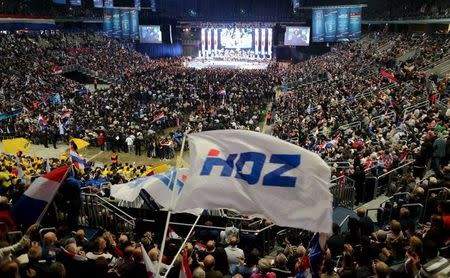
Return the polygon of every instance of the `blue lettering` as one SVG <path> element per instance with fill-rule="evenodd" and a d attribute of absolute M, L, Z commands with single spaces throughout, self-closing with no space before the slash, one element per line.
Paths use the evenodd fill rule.
<path fill-rule="evenodd" d="M 206 176 L 210 175 L 212 170 L 214 166 L 222 167 L 222 171 L 220 176 L 226 177 L 230 177 L 232 173 L 233 169 L 233 163 L 237 156 L 237 154 L 230 154 L 226 160 L 216 157 L 207 157 L 200 173 L 201 176 Z"/>
<path fill-rule="evenodd" d="M 301 155 L 295 155 L 273 154 L 270 159 L 270 163 L 278 164 L 282 164 L 284 165 L 269 173 L 264 176 L 263 181 L 263 185 L 266 186 L 291 187 L 295 187 L 296 183 L 296 177 L 288 176 L 280 176 L 284 173 L 299 166 L 301 162 Z"/>
<path fill-rule="evenodd" d="M 266 158 L 265 154 L 261 153 L 253 152 L 247 152 L 241 154 L 238 161 L 236 162 L 236 166 L 237 172 L 235 177 L 246 181 L 250 185 L 256 184 L 260 177 Z M 243 168 L 246 162 L 251 162 L 253 163 L 250 174 L 246 174 L 242 173 Z"/>

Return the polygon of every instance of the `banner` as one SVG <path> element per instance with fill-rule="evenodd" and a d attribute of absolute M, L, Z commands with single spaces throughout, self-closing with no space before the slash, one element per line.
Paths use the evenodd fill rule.
<path fill-rule="evenodd" d="M 108 36 L 111 37 L 113 33 L 113 10 L 111 9 L 104 9 L 103 28 L 104 33 Z"/>
<path fill-rule="evenodd" d="M 97 8 L 103 8 L 103 0 L 93 0 L 94 7 Z"/>
<path fill-rule="evenodd" d="M 81 6 L 81 0 L 70 0 L 70 5 L 75 6 Z"/>
<path fill-rule="evenodd" d="M 259 28 L 255 28 L 255 41 L 254 39 L 255 45 L 255 54 L 258 55 L 259 55 L 259 30 L 260 30 Z"/>
<path fill-rule="evenodd" d="M 141 10 L 141 1 L 139 0 L 134 0 L 134 6 L 136 10 Z"/>
<path fill-rule="evenodd" d="M 131 28 L 130 23 L 130 11 L 128 10 L 121 10 L 120 18 L 121 22 L 121 27 L 122 33 L 121 35 L 123 39 L 129 39 L 130 37 Z"/>
<path fill-rule="evenodd" d="M 214 37 L 214 51 L 217 52 L 218 46 L 218 29 L 216 28 L 213 29 Z"/>
<path fill-rule="evenodd" d="M 206 32 L 205 28 L 202 28 L 201 31 L 201 43 L 202 57 L 205 57 L 206 39 Z"/>
<path fill-rule="evenodd" d="M 267 29 L 267 31 L 268 36 L 267 34 L 268 49 L 267 47 L 268 55 L 271 56 L 272 54 L 272 29 L 271 28 Z"/>
<path fill-rule="evenodd" d="M 130 11 L 131 29 L 131 38 L 134 40 L 138 40 L 139 38 L 139 12 L 136 10 L 132 10 Z"/>
<path fill-rule="evenodd" d="M 267 29 L 263 28 L 261 30 L 261 53 L 264 57 L 265 55 L 265 46 L 266 40 L 265 42 L 266 34 L 266 30 Z"/>
<path fill-rule="evenodd" d="M 385 70 L 381 70 L 381 76 L 385 77 L 390 81 L 394 82 L 398 82 L 398 79 L 391 73 Z"/>
<path fill-rule="evenodd" d="M 113 2 L 113 0 L 104 0 L 104 7 L 107 8 L 112 8 L 114 7 Z"/>
<path fill-rule="evenodd" d="M 349 39 L 352 40 L 356 40 L 360 38 L 361 34 L 361 18 L 362 8 L 360 7 L 349 8 Z"/>
<path fill-rule="evenodd" d="M 348 39 L 349 32 L 348 28 L 349 22 L 349 9 L 347 8 L 341 8 L 337 9 L 337 20 L 336 37 L 336 41 L 340 41 Z"/>
<path fill-rule="evenodd" d="M 121 25 L 120 18 L 121 20 L 120 10 L 118 9 L 113 9 L 112 17 L 113 23 L 113 29 L 112 36 L 115 38 L 120 38 L 122 33 L 121 32 Z"/>
<path fill-rule="evenodd" d="M 332 195 L 329 190 L 331 172 L 329 166 L 316 154 L 295 145 L 262 133 L 240 130 L 215 130 L 188 135 L 190 150 L 190 167 L 182 193 L 179 198 L 176 209 L 181 211 L 194 208 L 217 209 L 223 208 L 234 209 L 245 215 L 268 218 L 278 225 L 282 226 L 298 228 L 327 233 L 331 233 L 332 217 Z"/>
<path fill-rule="evenodd" d="M 210 54 L 212 49 L 212 31 L 210 27 L 208 30 L 207 28 L 208 32 L 208 43 L 207 45 L 208 51 L 207 50 L 208 54 Z"/>
<path fill-rule="evenodd" d="M 21 114 L 23 109 L 19 108 L 21 109 L 17 109 L 13 111 L 0 114 L 0 121 L 1 121 L 17 116 Z"/>
<path fill-rule="evenodd" d="M 335 9 L 325 9 L 324 12 L 325 35 L 325 41 L 328 42 L 333 42 L 336 40 L 337 10 Z"/>
<path fill-rule="evenodd" d="M 66 4 L 66 0 L 53 0 L 54 5 L 55 4 L 64 5 Z"/>
<path fill-rule="evenodd" d="M 324 18 L 323 9 L 313 9 L 312 14 L 312 41 L 315 42 L 323 42 L 325 39 L 325 29 Z"/>

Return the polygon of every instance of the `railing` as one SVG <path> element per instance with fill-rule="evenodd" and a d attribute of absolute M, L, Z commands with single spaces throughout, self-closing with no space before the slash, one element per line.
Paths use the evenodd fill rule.
<path fill-rule="evenodd" d="M 385 114 L 379 115 L 377 116 L 372 118 L 371 121 L 372 122 L 378 123 L 382 121 L 387 118 L 391 119 L 391 118 L 396 116 L 396 113 L 394 112 L 390 112 Z"/>
<path fill-rule="evenodd" d="M 113 204 L 106 199 L 95 194 L 83 193 L 82 196 L 82 201 L 78 223 L 81 225 L 107 230 L 117 234 L 123 232 L 130 236 L 130 238 L 135 238 L 136 234 L 135 233 L 136 219 Z M 67 221 L 68 215 L 64 210 L 59 209 L 57 214 L 59 223 Z"/>
<path fill-rule="evenodd" d="M 345 176 L 341 176 L 331 181 L 330 191 L 333 196 L 333 207 L 342 207 L 350 209 L 353 209 L 355 205 L 355 181 L 350 178 Z"/>
<path fill-rule="evenodd" d="M 394 180 L 394 177 L 400 173 L 412 172 L 412 168 L 414 161 L 409 161 L 394 169 L 383 174 L 379 176 L 370 176 L 366 177 L 365 182 L 363 193 L 363 198 L 367 200 L 366 194 L 372 190 L 369 191 L 369 185 L 373 186 L 373 197 L 370 199 L 374 199 L 382 193 L 381 186 L 385 189 L 383 193 L 387 196 L 394 195 L 396 188 L 393 188 L 392 184 Z"/>
<path fill-rule="evenodd" d="M 450 198 L 450 190 L 445 187 L 440 187 L 438 188 L 434 188 L 430 189 L 427 191 L 427 195 L 425 201 L 425 205 L 423 210 L 423 214 L 421 215 L 422 221 L 428 221 L 428 219 L 426 219 L 430 216 L 429 209 L 429 202 L 431 198 L 436 198 L 436 201 L 440 201 L 449 200 Z"/>
<path fill-rule="evenodd" d="M 354 129 L 356 128 L 360 129 L 362 125 L 362 122 L 361 121 L 358 121 L 350 123 L 340 126 L 339 129 L 344 130 L 350 128 Z"/>
<path fill-rule="evenodd" d="M 445 115 L 446 112 L 448 108 L 448 98 L 445 98 L 438 100 L 435 105 L 438 107 L 441 112 L 441 114 Z"/>
<path fill-rule="evenodd" d="M 428 109 L 430 104 L 428 100 L 424 100 L 426 101 L 423 101 L 414 105 L 409 106 L 404 108 L 403 111 L 404 114 L 406 114 L 415 110 L 416 109 L 424 108 Z"/>

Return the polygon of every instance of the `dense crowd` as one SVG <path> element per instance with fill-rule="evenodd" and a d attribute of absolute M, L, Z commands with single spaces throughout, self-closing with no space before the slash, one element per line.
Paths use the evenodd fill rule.
<path fill-rule="evenodd" d="M 23 113 L 0 122 L 3 136 L 25 137 L 48 146 L 50 142 L 68 141 L 70 137 L 84 138 L 103 148 L 140 154 L 142 149 L 150 156 L 170 159 L 185 132 L 218 129 L 246 129 L 259 131 L 264 116 L 276 136 L 317 152 L 328 162 L 345 162 L 349 164 L 344 174 L 354 178 L 357 195 L 365 180 L 366 173 L 380 175 L 414 157 L 414 172 L 403 176 L 395 185 L 394 192 L 408 193 L 408 198 L 391 202 L 376 227 L 364 210 L 357 210 L 358 217 L 349 219 L 347 232 L 339 233 L 339 225 L 335 225 L 332 237 L 320 245 L 318 236 L 296 230 L 291 230 L 274 250 L 273 261 L 263 257 L 263 248 L 256 243 L 256 236 L 243 231 L 248 223 L 242 223 L 242 230 L 228 226 L 223 233 L 207 228 L 199 229 L 184 250 L 194 277 L 218 278 L 228 276 L 257 278 L 294 277 L 436 277 L 438 271 L 446 278 L 450 270 L 450 264 L 447 259 L 450 228 L 450 203 L 428 198 L 429 189 L 448 187 L 449 169 L 444 167 L 450 160 L 450 141 L 445 140 L 448 135 L 448 117 L 434 104 L 447 96 L 447 80 L 428 75 L 422 70 L 448 55 L 450 44 L 446 38 L 424 36 L 417 39 L 402 35 L 374 34 L 361 43 L 337 44 L 332 52 L 295 65 L 282 66 L 274 63 L 266 70 L 194 69 L 184 68 L 182 59 L 150 60 L 125 45 L 99 36 L 82 34 L 25 35 L 9 34 L 0 36 L 1 72 L 2 113 L 17 109 L 18 101 L 24 105 Z M 62 185 L 62 204 L 70 203 L 68 223 L 50 223 L 58 229 L 37 233 L 33 225 L 19 242 L 7 237 L 5 231 L 14 231 L 22 223 L 16 223 L 9 212 L 9 205 L 14 204 L 35 177 L 66 163 L 67 158 L 46 160 L 27 156 L 0 155 L 0 217 L 2 236 L 6 241 L 0 248 L 0 277 L 78 277 L 83 275 L 105 277 L 146 277 L 143 249 L 156 265 L 160 243 L 149 231 L 133 238 L 125 232 L 114 235 L 107 231 L 87 239 L 87 230 L 78 230 L 78 212 L 70 210 L 80 205 L 82 187 L 102 194 L 101 183 L 118 184 L 147 175 L 149 166 L 119 163 L 86 169 L 84 174 L 71 177 Z M 54 70 L 76 64 L 112 78 L 115 82 L 103 89 L 89 90 Z M 419 225 L 412 208 L 406 208 L 405 204 L 426 204 L 431 207 Z M 179 242 L 170 239 L 162 261 L 168 266 L 174 258 Z M 182 257 L 177 257 L 168 277 L 179 276 Z M 293 87 L 275 99 L 274 87 L 282 83 Z M 397 59 L 414 47 L 417 53 L 405 61 Z M 424 178 L 429 162 L 434 173 Z M 273 117 L 265 111 L 271 102 Z M 168 128 L 175 128 L 169 135 L 163 134 Z M 341 175 L 335 168 L 334 175 Z"/>
<path fill-rule="evenodd" d="M 276 110 L 274 135 L 317 152 L 327 161 L 336 162 L 348 161 L 353 169 L 374 169 L 376 176 L 395 168 L 411 154 L 426 155 L 422 163 L 437 156 L 446 161 L 450 155 L 448 147 L 438 151 L 423 150 L 429 142 L 433 142 L 435 138 L 448 136 L 447 120 L 435 105 L 437 98 L 445 98 L 447 86 L 446 79 L 438 81 L 436 76 L 428 76 L 421 69 L 441 59 L 449 50 L 449 40 L 445 37 L 423 37 L 416 39 L 403 36 L 373 34 L 373 40 L 369 43 L 337 46 L 335 51 L 295 65 L 287 69 L 286 81 L 290 83 L 299 82 L 291 91 L 278 98 L 274 106 Z M 415 55 L 403 62 L 396 60 L 413 47 L 417 48 Z M 392 73 L 391 80 L 380 74 L 381 69 Z M 385 51 L 377 51 L 383 47 Z"/>

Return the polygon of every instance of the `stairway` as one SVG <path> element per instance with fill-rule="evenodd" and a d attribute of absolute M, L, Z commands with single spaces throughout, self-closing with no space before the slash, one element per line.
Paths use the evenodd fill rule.
<path fill-rule="evenodd" d="M 427 74 L 435 74 L 439 76 L 439 77 L 443 77 L 448 73 L 450 72 L 450 57 L 447 57 L 447 59 L 440 63 L 436 65 L 432 68 L 426 71 Z"/>
<path fill-rule="evenodd" d="M 397 64 L 404 62 L 410 59 L 416 55 L 417 53 L 417 49 L 411 49 L 409 50 L 400 56 L 396 59 Z"/>

